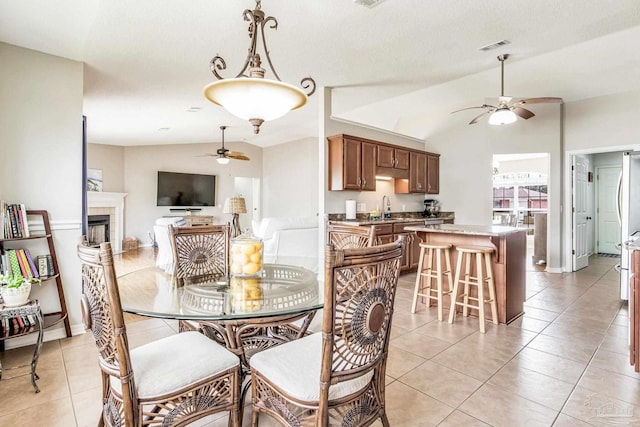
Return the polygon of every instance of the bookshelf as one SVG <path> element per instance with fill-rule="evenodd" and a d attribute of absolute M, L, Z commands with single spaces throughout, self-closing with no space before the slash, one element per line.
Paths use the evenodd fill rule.
<path fill-rule="evenodd" d="M 71 330 L 61 278 L 49 219 L 48 211 L 44 210 L 25 210 L 28 224 L 38 224 L 33 219 L 41 218 L 43 231 L 33 230 L 29 233 L 29 237 L 19 237 L 0 239 L 0 251 L 5 252 L 11 249 L 16 249 L 35 241 L 46 241 L 48 253 L 37 254 L 48 256 L 51 263 L 51 269 L 50 274 L 39 277 L 42 281 L 42 286 L 46 286 L 49 282 L 55 282 L 60 306 L 60 310 L 52 312 L 42 313 L 44 319 L 42 329 L 46 329 L 58 324 L 63 321 L 67 338 L 71 336 Z M 0 345 L 4 348 L 4 339 L 22 335 L 33 332 L 37 332 L 40 328 L 36 328 L 25 333 L 16 335 L 0 336 Z"/>

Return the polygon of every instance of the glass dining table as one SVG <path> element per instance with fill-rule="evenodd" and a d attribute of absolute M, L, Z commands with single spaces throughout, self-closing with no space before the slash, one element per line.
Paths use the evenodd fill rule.
<path fill-rule="evenodd" d="M 246 371 L 251 355 L 270 347 L 304 336 L 317 310 L 323 307 L 323 284 L 311 270 L 296 266 L 275 264 L 265 264 L 261 274 L 256 277 L 222 277 L 200 276 L 188 278 L 179 287 L 175 276 L 157 267 L 145 268 L 117 277 L 122 307 L 124 312 L 150 317 L 194 322 L 203 333 L 226 347 L 239 356 Z"/>

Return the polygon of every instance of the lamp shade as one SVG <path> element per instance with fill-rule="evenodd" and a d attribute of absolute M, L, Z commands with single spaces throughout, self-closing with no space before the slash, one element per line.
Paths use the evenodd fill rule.
<path fill-rule="evenodd" d="M 246 205 L 244 197 L 230 197 L 226 198 L 223 209 L 223 213 L 230 214 L 234 214 L 247 213 Z"/>
<path fill-rule="evenodd" d="M 219 157 L 216 159 L 217 163 L 224 165 L 229 163 L 230 162 L 230 158 L 226 157 Z"/>
<path fill-rule="evenodd" d="M 244 120 L 259 119 L 266 121 L 273 120 L 281 117 L 290 111 L 304 106 L 308 99 L 306 94 L 300 89 L 289 84 L 278 81 L 260 78 L 241 77 L 221 80 L 211 83 L 204 88 L 204 95 L 210 101 L 223 107 L 233 115 Z"/>
<path fill-rule="evenodd" d="M 495 112 L 490 115 L 488 122 L 492 125 L 496 125 L 509 124 L 515 122 L 517 118 L 516 114 L 507 107 L 503 108 L 498 108 Z"/>

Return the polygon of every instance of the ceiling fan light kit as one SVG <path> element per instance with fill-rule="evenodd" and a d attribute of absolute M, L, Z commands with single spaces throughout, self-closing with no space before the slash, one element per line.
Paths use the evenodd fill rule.
<path fill-rule="evenodd" d="M 215 156 L 218 164 L 225 165 L 229 163 L 231 159 L 242 160 L 250 160 L 250 158 L 244 154 L 240 152 L 235 151 L 231 151 L 225 148 L 225 130 L 228 126 L 220 126 L 222 134 L 222 144 L 221 148 L 217 149 L 215 154 L 210 153 L 205 156 Z"/>
<path fill-rule="evenodd" d="M 218 80 L 204 87 L 204 94 L 207 99 L 216 104 L 221 106 L 235 116 L 248 121 L 253 125 L 254 133 L 259 134 L 261 123 L 282 117 L 288 112 L 304 106 L 311 95 L 315 92 L 316 86 L 315 81 L 310 77 L 302 78 L 301 87 L 309 91 L 305 93 L 302 89 L 281 81 L 273 66 L 264 36 L 264 28 L 268 23 L 270 28 L 277 29 L 277 20 L 271 16 L 265 17 L 265 13 L 261 9 L 261 0 L 256 0 L 256 6 L 254 10 L 246 9 L 243 14 L 244 20 L 249 22 L 250 45 L 247 57 L 243 67 L 235 78 L 225 79 L 218 72 L 226 69 L 226 64 L 223 58 L 217 55 L 210 61 L 210 70 Z M 257 50 L 258 42 L 260 38 L 268 65 L 276 80 L 264 78 L 266 70 L 262 66 L 261 58 Z"/>
<path fill-rule="evenodd" d="M 525 120 L 535 116 L 535 114 L 529 110 L 522 107 L 521 105 L 539 103 L 559 103 L 563 102 L 562 98 L 550 97 L 532 98 L 520 100 L 510 105 L 512 97 L 504 96 L 504 62 L 510 55 L 504 54 L 497 57 L 501 64 L 501 93 L 498 106 L 494 106 L 485 104 L 475 107 L 469 107 L 454 111 L 451 113 L 472 109 L 480 108 L 486 110 L 472 119 L 468 124 L 473 124 L 477 123 L 479 119 L 488 114 L 489 114 L 488 124 L 492 125 L 501 125 L 514 123 L 518 117 L 525 119 Z"/>

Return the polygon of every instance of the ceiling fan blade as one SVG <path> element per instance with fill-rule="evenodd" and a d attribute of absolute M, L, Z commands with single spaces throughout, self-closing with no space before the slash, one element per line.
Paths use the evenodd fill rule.
<path fill-rule="evenodd" d="M 461 111 L 472 109 L 483 108 L 497 108 L 495 107 L 490 105 L 484 104 L 480 106 L 470 107 L 469 107 L 457 110 L 451 112 L 451 114 Z"/>
<path fill-rule="evenodd" d="M 493 110 L 489 110 L 487 111 L 486 111 L 473 118 L 469 123 L 469 125 L 477 123 L 479 119 L 483 116 L 492 112 L 493 112 Z"/>
<path fill-rule="evenodd" d="M 204 153 L 206 154 L 197 155 L 197 157 L 208 157 L 210 156 L 215 157 L 219 155 L 215 153 Z"/>
<path fill-rule="evenodd" d="M 539 97 L 537 98 L 532 98 L 521 100 L 515 103 L 514 105 L 532 104 L 541 103 L 562 103 L 563 99 L 562 98 L 554 97 Z"/>
<path fill-rule="evenodd" d="M 524 119 L 528 119 L 534 116 L 535 116 L 535 114 L 529 110 L 519 107 L 513 107 L 512 110 L 516 115 Z"/>
<path fill-rule="evenodd" d="M 226 153 L 226 157 L 227 157 L 238 160 L 250 160 L 250 158 L 243 153 L 239 152 L 230 151 Z"/>

